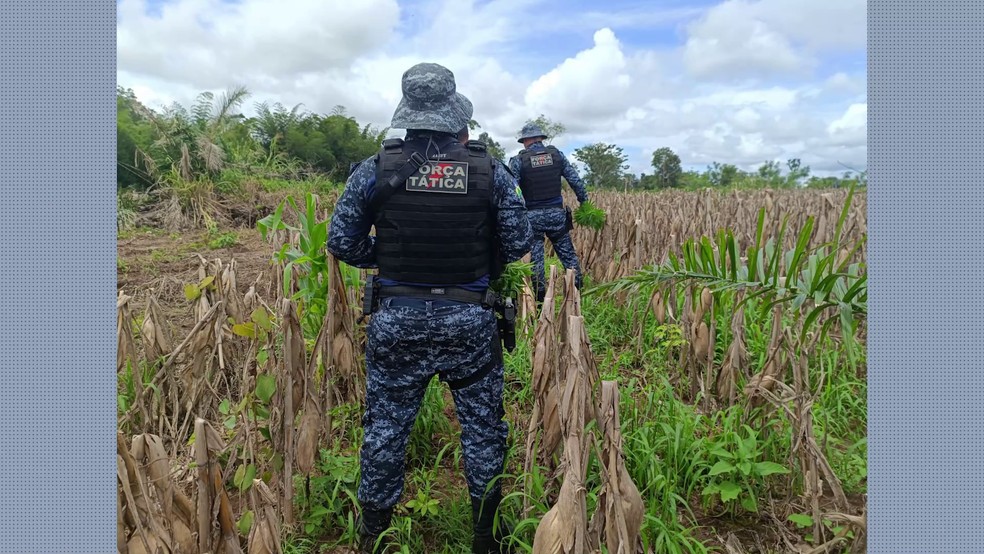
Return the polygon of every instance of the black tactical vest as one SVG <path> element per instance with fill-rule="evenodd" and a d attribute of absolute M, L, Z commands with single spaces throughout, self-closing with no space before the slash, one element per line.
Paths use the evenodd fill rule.
<path fill-rule="evenodd" d="M 473 282 L 490 272 L 494 221 L 492 193 L 493 173 L 492 157 L 488 155 L 483 144 L 470 140 L 467 148 L 456 143 L 438 156 L 433 156 L 395 191 L 374 214 L 376 233 L 376 257 L 380 277 L 408 283 L 444 285 L 460 285 Z M 384 142 L 377 160 L 376 187 L 382 186 L 404 165 L 415 148 L 400 139 L 391 139 Z"/>
<path fill-rule="evenodd" d="M 551 199 L 561 196 L 561 178 L 563 170 L 562 159 L 556 147 L 551 145 L 546 147 L 546 151 L 532 152 L 524 149 L 519 155 L 521 162 L 521 166 L 519 184 L 524 197 L 528 201 L 537 202 Z"/>

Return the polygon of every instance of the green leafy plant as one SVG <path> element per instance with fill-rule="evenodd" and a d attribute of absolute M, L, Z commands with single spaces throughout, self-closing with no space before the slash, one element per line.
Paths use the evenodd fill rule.
<path fill-rule="evenodd" d="M 315 534 L 319 531 L 335 527 L 343 529 L 339 542 L 351 541 L 356 535 L 356 524 L 352 514 L 358 503 L 356 492 L 359 473 L 359 462 L 357 457 L 335 454 L 322 449 L 318 467 L 320 475 L 311 477 L 309 488 L 310 495 L 300 497 L 305 508 L 302 516 L 304 529 L 307 534 Z"/>
<path fill-rule="evenodd" d="M 598 230 L 602 229 L 605 225 L 607 217 L 605 212 L 589 201 L 585 201 L 574 211 L 573 216 L 576 224 Z"/>
<path fill-rule="evenodd" d="M 283 294 L 297 303 L 303 329 L 308 340 L 314 338 L 320 329 L 327 306 L 329 275 L 326 250 L 328 220 L 318 221 L 317 214 L 317 196 L 311 192 L 305 194 L 305 205 L 303 210 L 299 208 L 293 197 L 289 196 L 279 204 L 274 213 L 257 222 L 257 227 L 265 241 L 271 232 L 284 230 L 298 233 L 298 247 L 296 248 L 287 243 L 274 255 L 277 261 L 284 263 L 283 278 Z M 283 220 L 283 209 L 287 203 L 292 207 L 299 222 L 299 227 L 287 225 Z M 291 277 L 296 268 L 297 292 L 290 295 Z"/>
<path fill-rule="evenodd" d="M 439 501 L 430 497 L 425 491 L 421 490 L 417 492 L 417 496 L 406 503 L 406 507 L 410 509 L 419 516 L 436 516 L 438 513 L 438 509 Z"/>
<path fill-rule="evenodd" d="M 520 295 L 525 284 L 525 279 L 532 275 L 532 264 L 519 261 L 515 261 L 508 264 L 504 267 L 503 272 L 498 278 L 491 283 L 490 288 L 497 293 L 503 296 L 511 298 L 516 298 Z"/>
<path fill-rule="evenodd" d="M 747 425 L 743 425 L 744 436 L 734 431 L 728 431 L 710 441 L 709 461 L 714 462 L 707 474 L 710 479 L 709 484 L 702 490 L 702 495 L 712 497 L 716 496 L 727 506 L 732 508 L 736 499 L 744 509 L 750 512 L 758 512 L 757 500 L 764 478 L 774 474 L 789 474 L 790 470 L 779 464 L 761 459 L 763 455 L 762 445 L 758 442 L 758 433 Z"/>

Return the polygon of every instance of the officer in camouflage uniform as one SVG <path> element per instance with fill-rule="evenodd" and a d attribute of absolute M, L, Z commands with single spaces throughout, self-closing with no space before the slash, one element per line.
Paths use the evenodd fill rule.
<path fill-rule="evenodd" d="M 574 246 L 569 234 L 568 217 L 561 194 L 561 177 L 567 180 L 580 204 L 589 200 L 586 188 L 577 171 L 562 152 L 553 145 L 545 146 L 542 140 L 548 137 L 537 124 L 529 123 L 521 131 L 519 141 L 525 148 L 509 161 L 511 172 L 519 177 L 519 183 L 525 200 L 534 237 L 531 252 L 533 266 L 533 280 L 538 302 L 542 302 L 545 292 L 544 237 L 549 238 L 558 257 L 565 269 L 574 269 L 576 274 L 576 285 L 579 289 L 582 284 L 582 272 Z"/>
<path fill-rule="evenodd" d="M 393 116 L 392 127 L 408 130 L 404 139 L 387 139 L 379 153 L 359 163 L 351 173 L 332 215 L 327 248 L 338 258 L 357 267 L 378 268 L 379 304 L 367 326 L 366 368 L 367 378 L 359 499 L 362 509 L 359 526 L 361 552 L 372 552 L 377 537 L 390 526 L 392 512 L 403 491 L 407 441 L 429 382 L 435 374 L 450 385 L 461 432 L 466 477 L 473 508 L 473 553 L 499 552 L 503 531 L 491 525 L 502 495 L 499 485 L 489 486 L 503 470 L 507 433 L 503 404 L 503 360 L 495 315 L 487 303 L 492 258 L 497 255 L 502 263 L 514 261 L 528 253 L 532 234 L 516 180 L 475 141 L 462 144 L 456 136 L 471 117 L 470 103 L 457 92 L 453 73 L 438 64 L 416 64 L 402 75 L 403 97 Z M 426 162 L 412 173 L 402 172 L 410 158 Z M 374 206 L 383 189 L 393 192 L 381 205 Z M 368 235 L 373 225 L 377 236 Z"/>

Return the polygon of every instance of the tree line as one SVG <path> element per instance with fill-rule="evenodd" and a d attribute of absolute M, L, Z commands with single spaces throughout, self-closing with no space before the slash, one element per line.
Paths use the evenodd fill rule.
<path fill-rule="evenodd" d="M 247 174 L 261 178 L 293 179 L 316 175 L 335 181 L 344 181 L 350 165 L 375 153 L 389 130 L 360 124 L 339 105 L 328 114 L 307 113 L 300 104 L 291 107 L 263 102 L 254 105 L 256 116 L 246 117 L 240 111 L 250 93 L 244 88 L 233 88 L 217 98 L 212 93 L 202 92 L 189 108 L 176 103 L 155 111 L 140 103 L 131 89 L 117 88 L 117 186 L 144 188 L 160 183 L 188 182 L 205 179 L 222 184 Z M 626 154 L 616 144 L 596 143 L 576 149 L 570 154 L 585 167 L 583 177 L 590 189 L 650 190 L 668 188 L 739 187 L 791 188 L 801 186 L 822 188 L 865 184 L 866 172 L 846 171 L 839 177 L 821 177 L 810 175 L 810 168 L 797 159 L 788 159 L 784 167 L 777 161 L 765 161 L 755 172 L 746 172 L 731 164 L 714 162 L 703 171 L 683 171 L 680 157 L 667 146 L 654 150 L 651 160 L 652 173 L 629 173 Z M 567 131 L 564 125 L 542 115 L 533 120 L 540 125 L 551 140 Z M 505 162 L 505 149 L 484 130 L 476 139 L 485 142 L 492 155 Z M 468 124 L 473 130 L 481 126 L 474 119 Z"/>

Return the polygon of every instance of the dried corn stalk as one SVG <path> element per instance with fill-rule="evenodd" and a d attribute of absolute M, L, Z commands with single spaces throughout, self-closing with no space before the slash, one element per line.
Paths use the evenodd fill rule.
<path fill-rule="evenodd" d="M 744 307 L 739 307 L 734 313 L 731 320 L 732 341 L 726 352 L 715 386 L 718 401 L 727 406 L 733 406 L 737 400 L 738 379 L 740 375 L 745 376 L 748 367 L 749 357 L 746 346 L 744 312 Z M 739 291 L 734 300 L 736 304 L 741 302 L 743 293 Z"/>
<path fill-rule="evenodd" d="M 118 344 L 117 371 L 121 371 L 126 365 L 129 361 L 132 368 L 136 366 L 136 348 L 133 336 L 133 318 L 129 308 L 129 301 L 133 298 L 124 294 L 122 290 L 118 291 L 117 305 L 117 330 Z M 139 377 L 134 382 L 140 382 Z"/>
<path fill-rule="evenodd" d="M 348 299 L 345 285 L 338 260 L 329 254 L 328 264 L 330 270 L 328 302 L 329 347 L 325 351 L 327 355 L 326 371 L 337 390 L 340 402 L 360 402 L 364 383 L 364 379 L 360 353 L 355 340 L 355 316 Z"/>
<path fill-rule="evenodd" d="M 216 455 L 225 449 L 224 441 L 211 425 L 199 417 L 195 422 L 195 436 L 194 453 L 197 470 L 197 478 L 198 494 L 196 516 L 198 536 L 198 548 L 201 553 L 212 552 L 224 554 L 243 554 L 239 543 L 238 532 L 232 512 L 232 506 L 224 487 L 222 475 Z"/>
<path fill-rule="evenodd" d="M 581 338 L 583 319 L 579 316 L 569 316 L 567 328 L 567 345 L 561 357 L 566 376 L 560 400 L 560 417 L 562 429 L 565 435 L 563 461 L 564 475 L 559 495 L 556 502 L 541 520 L 534 537 L 533 554 L 586 554 L 593 551 L 587 532 L 586 492 L 584 488 L 588 457 L 587 438 L 584 427 L 588 392 L 584 368 L 582 363 Z"/>
<path fill-rule="evenodd" d="M 601 452 L 601 468 L 603 487 L 598 497 L 598 507 L 591 522 L 592 545 L 603 540 L 609 553 L 638 554 L 642 552 L 641 529 L 645 511 L 642 498 L 636 485 L 629 475 L 625 466 L 618 410 L 619 394 L 615 381 L 602 381 L 601 386 L 601 403 L 599 407 L 599 428 L 603 434 L 603 442 Z"/>
<path fill-rule="evenodd" d="M 292 524 L 293 488 L 293 461 L 295 457 L 294 436 L 294 425 L 296 413 L 301 407 L 304 396 L 306 361 L 306 349 L 303 334 L 294 303 L 289 298 L 280 300 L 280 313 L 284 350 L 279 373 L 276 400 L 281 407 L 283 432 L 279 443 L 284 454 L 284 461 L 281 511 L 285 516 L 285 523 Z"/>
<path fill-rule="evenodd" d="M 526 455 L 524 469 L 527 476 L 532 476 L 534 463 L 548 467 L 551 472 L 555 469 L 553 462 L 553 457 L 560 445 L 562 437 L 558 411 L 559 385 L 556 375 L 556 367 L 559 359 L 554 319 L 555 313 L 556 267 L 551 266 L 539 320 L 534 333 L 531 377 L 534 403 L 526 437 Z M 528 496 L 524 502 L 524 512 L 528 514 L 530 507 Z M 540 437 L 540 449 L 538 454 L 536 447 L 536 439 Z"/>
<path fill-rule="evenodd" d="M 273 493 L 261 479 L 254 479 L 251 491 L 251 497 L 255 518 L 249 534 L 247 550 L 248 554 L 283 554 L 280 538 L 281 537 L 280 522 L 276 511 L 277 499 Z"/>
<path fill-rule="evenodd" d="M 141 335 L 145 359 L 149 365 L 157 365 L 160 359 L 171 352 L 172 338 L 165 324 L 165 319 L 162 314 L 157 298 L 152 295 L 148 295 Z"/>

